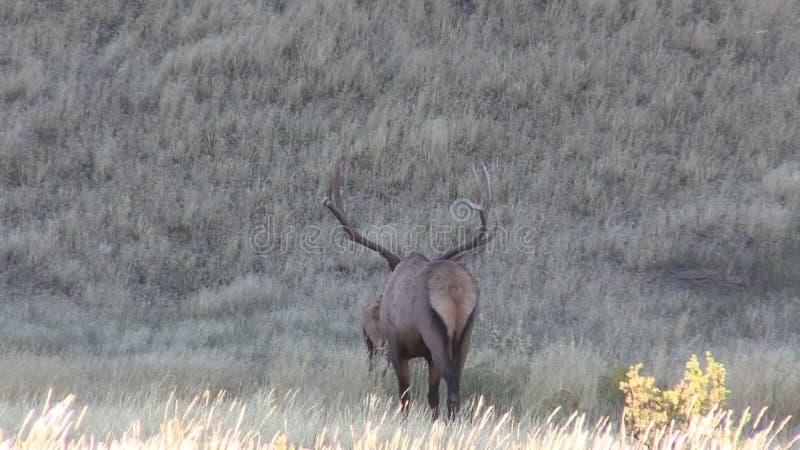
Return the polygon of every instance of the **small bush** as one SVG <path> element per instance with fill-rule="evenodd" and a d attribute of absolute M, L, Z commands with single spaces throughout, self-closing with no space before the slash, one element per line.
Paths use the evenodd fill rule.
<path fill-rule="evenodd" d="M 598 381 L 597 394 L 597 398 L 602 404 L 611 406 L 617 408 L 622 406 L 625 402 L 625 396 L 620 387 L 621 383 L 628 380 L 628 373 L 631 367 L 623 365 L 618 365 L 611 372 L 601 376 Z"/>
<path fill-rule="evenodd" d="M 710 411 L 724 406 L 730 393 L 725 387 L 725 369 L 723 364 L 715 361 L 710 352 L 706 352 L 707 367 L 705 373 L 701 370 L 697 356 L 693 354 L 687 362 L 683 378 L 672 390 L 662 390 L 656 385 L 654 377 L 648 377 L 640 375 L 643 364 L 632 365 L 626 375 L 626 379 L 620 382 L 619 386 L 625 397 L 624 417 L 626 425 L 633 435 L 640 436 L 650 427 L 661 428 L 672 422 L 682 425 L 688 422 L 692 417 L 706 414 Z"/>

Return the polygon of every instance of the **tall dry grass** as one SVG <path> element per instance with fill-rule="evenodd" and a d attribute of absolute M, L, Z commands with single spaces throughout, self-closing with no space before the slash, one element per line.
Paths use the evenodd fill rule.
<path fill-rule="evenodd" d="M 167 402 L 157 431 L 143 433 L 140 422 L 134 421 L 126 432 L 119 435 L 92 435 L 81 432 L 81 421 L 92 412 L 87 408 L 78 409 L 74 396 L 70 395 L 58 402 L 51 402 L 50 396 L 43 405 L 30 412 L 15 434 L 4 435 L 0 429 L 0 449 L 160 449 L 164 450 L 194 448 L 219 449 L 260 449 L 283 450 L 291 448 L 336 449 L 455 449 L 472 448 L 495 449 L 766 449 L 792 448 L 800 440 L 800 436 L 785 436 L 784 423 L 762 423 L 763 411 L 754 417 L 748 410 L 738 417 L 730 411 L 695 417 L 685 427 L 648 430 L 640 439 L 635 439 L 606 419 L 593 424 L 577 412 L 558 419 L 555 412 L 545 419 L 516 419 L 508 413 L 502 414 L 483 404 L 482 399 L 467 408 L 466 414 L 456 422 L 428 422 L 424 413 L 415 410 L 408 416 L 374 397 L 367 400 L 361 412 L 339 413 L 338 420 L 320 424 L 318 407 L 296 404 L 293 396 L 277 397 L 271 391 L 253 404 L 225 399 L 224 395 L 212 396 L 208 392 L 185 403 L 172 398 Z M 318 428 L 306 428 L 307 436 L 299 439 L 291 424 L 303 415 Z"/>
<path fill-rule="evenodd" d="M 16 425 L 21 405 L 53 386 L 128 418 L 136 413 L 122 405 L 148 403 L 173 391 L 186 396 L 205 388 L 248 397 L 263 388 L 296 389 L 324 404 L 358 405 L 366 393 L 357 311 L 381 290 L 386 275 L 384 262 L 362 250 L 341 253 L 303 233 L 318 225 L 325 237 L 336 224 L 319 205 L 333 156 L 344 150 L 347 206 L 359 227 L 392 226 L 404 246 L 422 225 L 424 239 L 413 247 L 430 254 L 435 249 L 428 236 L 439 226 L 453 224 L 449 202 L 475 192 L 469 166 L 485 160 L 496 182 L 492 222 L 508 230 L 533 229 L 524 251 L 485 251 L 466 261 L 482 283 L 482 308 L 464 381 L 465 397 L 483 396 L 498 408 L 546 415 L 558 405 L 597 416 L 620 413 L 602 380 L 618 366 L 643 361 L 663 383 L 672 385 L 688 355 L 709 349 L 727 366 L 732 408 L 769 406 L 773 416 L 800 415 L 800 358 L 798 340 L 800 248 L 800 149 L 797 1 L 761 0 L 563 2 L 414 0 L 410 1 L 51 1 L 0 1 L 0 309 L 0 400 L 17 412 L 0 414 L 2 428 Z M 251 244 L 255 231 L 267 228 L 271 252 Z M 379 382 L 374 392 L 389 395 L 396 389 L 390 379 Z"/>

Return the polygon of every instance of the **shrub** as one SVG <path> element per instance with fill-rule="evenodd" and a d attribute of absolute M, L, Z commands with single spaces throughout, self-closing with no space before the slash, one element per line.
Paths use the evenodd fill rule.
<path fill-rule="evenodd" d="M 661 390 L 656 384 L 654 377 L 643 376 L 639 373 L 643 367 L 643 363 L 632 365 L 626 375 L 626 379 L 620 382 L 619 386 L 625 397 L 624 419 L 626 425 L 633 435 L 640 436 L 650 427 L 662 428 L 672 422 L 682 426 L 695 416 L 707 414 L 710 410 L 723 407 L 730 393 L 725 387 L 725 369 L 722 363 L 716 362 L 710 352 L 706 352 L 706 361 L 707 365 L 705 373 L 701 370 L 697 356 L 693 354 L 687 362 L 683 378 L 672 390 Z"/>
<path fill-rule="evenodd" d="M 598 381 L 597 392 L 597 398 L 601 403 L 615 408 L 620 407 L 625 403 L 625 396 L 620 387 L 621 383 L 628 380 L 628 372 L 631 367 L 624 365 L 620 365 L 613 368 L 611 372 L 601 376 Z"/>

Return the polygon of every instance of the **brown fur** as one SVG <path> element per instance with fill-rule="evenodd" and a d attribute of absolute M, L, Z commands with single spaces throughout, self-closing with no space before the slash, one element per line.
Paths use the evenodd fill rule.
<path fill-rule="evenodd" d="M 381 333 L 379 328 L 380 306 L 381 299 L 379 296 L 375 301 L 364 308 L 362 319 L 362 329 L 365 343 L 368 353 L 368 370 L 370 374 L 374 371 L 376 358 L 385 354 L 386 341 L 385 336 Z M 382 370 L 381 377 L 385 376 L 388 365 Z"/>
<path fill-rule="evenodd" d="M 380 306 L 380 297 L 372 303 L 366 306 L 363 312 L 362 322 L 362 326 L 366 339 L 368 339 L 373 347 L 379 349 L 384 347 L 385 343 L 385 338 L 379 330 Z"/>

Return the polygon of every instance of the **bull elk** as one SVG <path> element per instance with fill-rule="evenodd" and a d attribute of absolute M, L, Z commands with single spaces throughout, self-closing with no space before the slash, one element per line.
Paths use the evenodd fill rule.
<path fill-rule="evenodd" d="M 434 419 L 438 416 L 439 386 L 442 376 L 447 384 L 447 401 L 448 413 L 451 418 L 458 412 L 460 404 L 460 380 L 470 343 L 471 331 L 478 311 L 479 291 L 477 280 L 456 260 L 464 253 L 486 244 L 493 237 L 487 221 L 491 197 L 491 182 L 486 166 L 482 166 L 486 181 L 485 194 L 479 189 L 478 202 L 464 201 L 466 205 L 479 213 L 481 224 L 473 238 L 431 259 L 416 252 L 402 258 L 381 245 L 368 239 L 359 233 L 345 214 L 340 187 L 341 155 L 334 163 L 328 193 L 322 202 L 338 220 L 349 239 L 378 253 L 387 261 L 391 272 L 379 306 L 378 333 L 385 339 L 389 358 L 397 376 L 402 409 L 407 410 L 410 401 L 409 384 L 409 359 L 423 357 L 428 362 L 429 380 L 428 402 L 432 410 Z"/>

